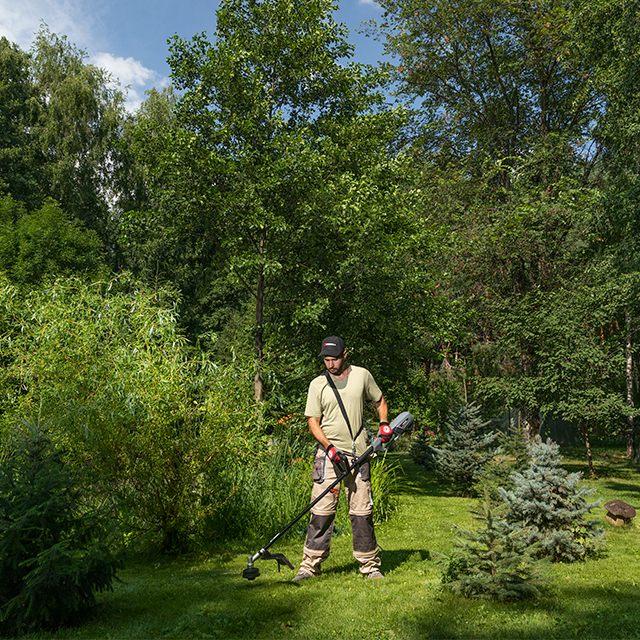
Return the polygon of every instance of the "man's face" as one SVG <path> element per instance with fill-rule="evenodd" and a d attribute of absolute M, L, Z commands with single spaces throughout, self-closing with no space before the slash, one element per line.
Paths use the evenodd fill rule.
<path fill-rule="evenodd" d="M 339 375 L 343 372 L 345 366 L 346 354 L 346 350 L 343 353 L 336 357 L 328 356 L 324 356 L 323 360 L 328 371 L 334 376 Z"/>

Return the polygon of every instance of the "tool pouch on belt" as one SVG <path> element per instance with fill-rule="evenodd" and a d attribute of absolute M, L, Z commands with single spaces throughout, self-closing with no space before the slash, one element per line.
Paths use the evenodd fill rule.
<path fill-rule="evenodd" d="M 315 457 L 313 464 L 312 474 L 312 478 L 314 482 L 319 483 L 323 482 L 325 476 L 326 462 L 327 456 L 323 453 Z"/>

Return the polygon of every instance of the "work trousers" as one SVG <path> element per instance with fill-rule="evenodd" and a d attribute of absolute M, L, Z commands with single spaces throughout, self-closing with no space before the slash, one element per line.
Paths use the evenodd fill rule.
<path fill-rule="evenodd" d="M 372 517 L 373 503 L 370 478 L 369 463 L 365 462 L 359 470 L 354 470 L 343 480 L 349 511 L 353 537 L 353 555 L 360 565 L 360 572 L 365 575 L 379 568 L 380 564 L 379 551 L 375 536 Z M 312 509 L 309 527 L 304 547 L 304 556 L 299 570 L 317 576 L 321 571 L 321 563 L 329 557 L 331 541 L 339 494 L 339 485 L 325 495 Z M 340 472 L 326 456 L 325 450 L 319 450 L 314 462 L 314 482 L 311 500 L 315 500 L 322 492 L 336 480 Z"/>

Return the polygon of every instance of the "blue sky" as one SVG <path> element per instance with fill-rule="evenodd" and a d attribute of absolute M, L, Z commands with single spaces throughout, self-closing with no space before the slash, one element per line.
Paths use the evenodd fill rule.
<path fill-rule="evenodd" d="M 166 63 L 167 39 L 176 33 L 181 37 L 188 38 L 200 31 L 214 32 L 218 0 L 109 0 L 102 2 L 91 0 L 0 0 L 0 35 L 19 45 L 24 50 L 28 50 L 41 21 L 46 22 L 52 32 L 66 36 L 80 48 L 86 51 L 91 62 L 107 69 L 128 88 L 128 109 L 134 110 L 144 98 L 144 91 L 154 86 L 159 88 L 169 83 L 169 69 Z M 347 25 L 350 31 L 349 39 L 356 47 L 355 59 L 362 62 L 376 63 L 383 58 L 381 44 L 356 32 L 362 22 L 381 17 L 381 8 L 372 0 L 341 0 L 334 19 Z"/>

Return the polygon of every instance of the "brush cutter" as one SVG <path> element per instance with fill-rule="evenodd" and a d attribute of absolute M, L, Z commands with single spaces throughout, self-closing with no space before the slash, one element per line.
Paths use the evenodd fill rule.
<path fill-rule="evenodd" d="M 380 437 L 375 438 L 367 450 L 350 464 L 333 483 L 269 541 L 265 546 L 252 556 L 248 557 L 247 567 L 243 571 L 242 576 L 249 580 L 255 580 L 260 574 L 260 570 L 253 564 L 260 558 L 267 560 L 277 560 L 279 572 L 281 566 L 287 566 L 293 570 L 294 568 L 290 561 L 281 553 L 272 554 L 267 551 L 274 543 L 306 514 L 330 491 L 339 484 L 350 473 L 364 463 L 373 452 L 384 452 L 407 430 L 413 426 L 414 418 L 409 412 L 404 412 L 397 416 L 390 426 L 393 433 L 391 440 L 385 445 Z"/>

